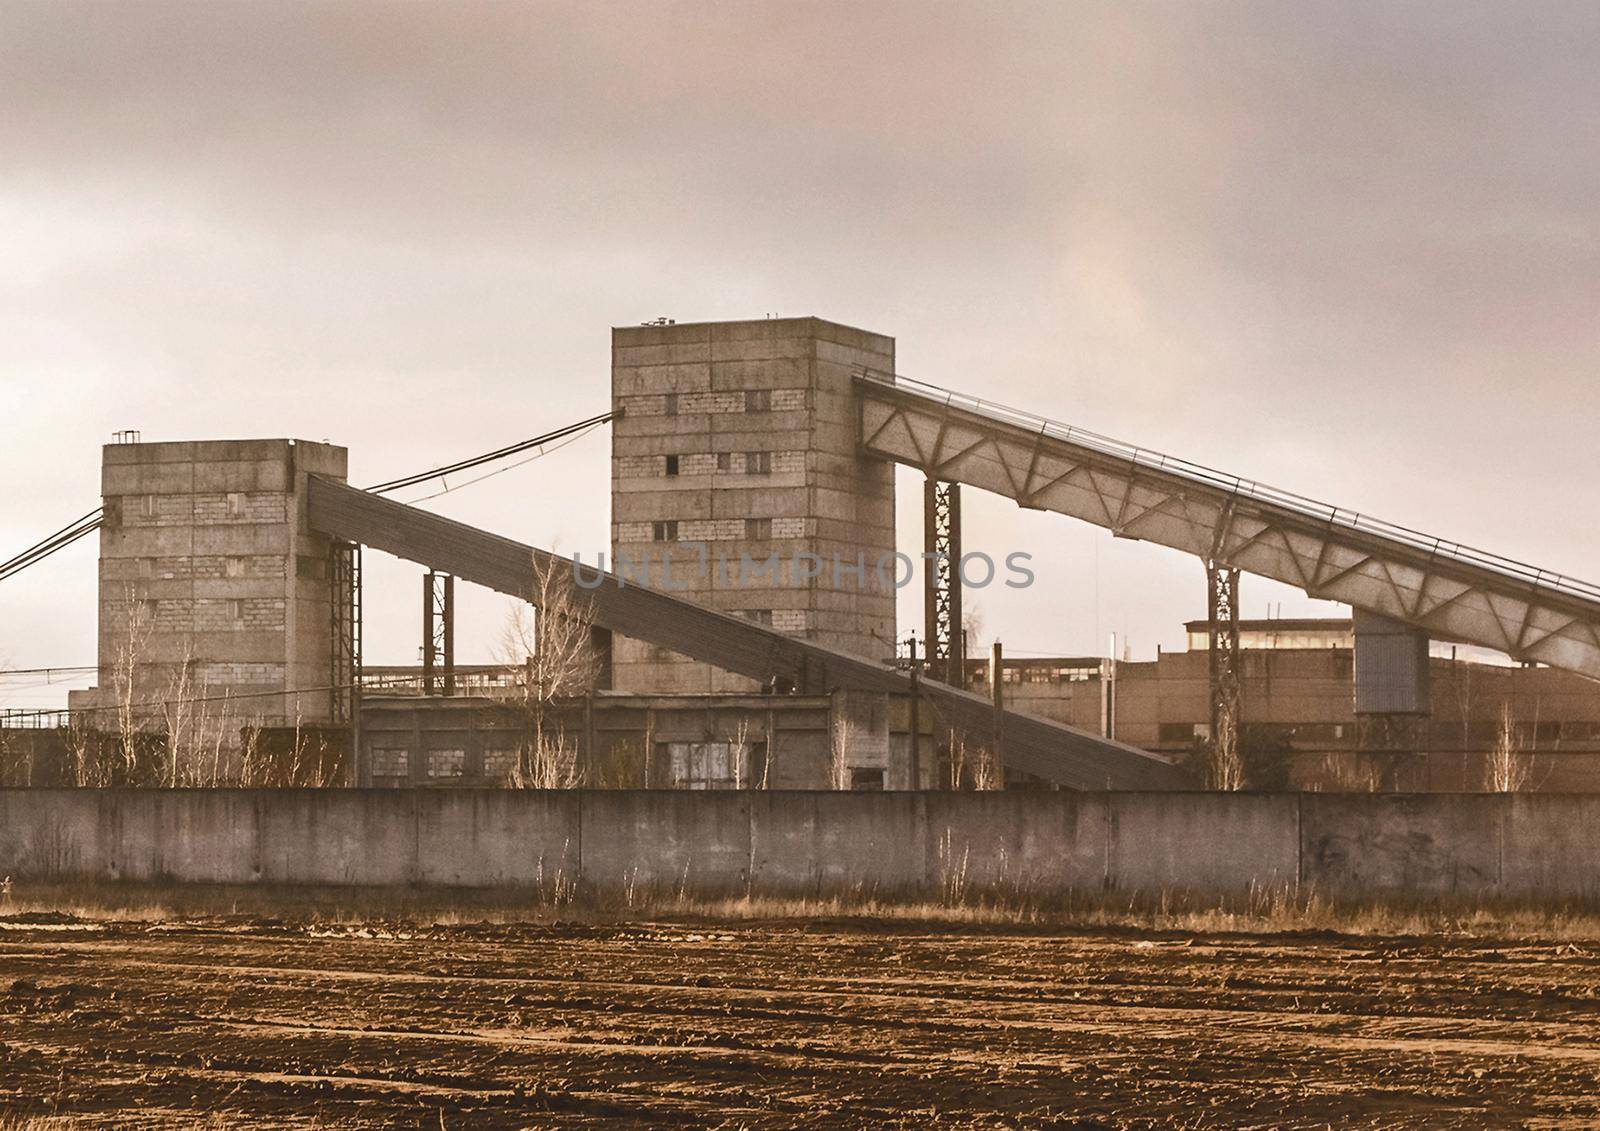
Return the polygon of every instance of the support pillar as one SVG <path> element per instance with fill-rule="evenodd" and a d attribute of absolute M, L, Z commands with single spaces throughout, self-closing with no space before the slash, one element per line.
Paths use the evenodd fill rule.
<path fill-rule="evenodd" d="M 423 590 L 423 693 L 429 696 L 440 694 L 451 697 L 455 692 L 453 633 L 453 575 L 430 571 L 425 575 Z"/>
<path fill-rule="evenodd" d="M 332 721 L 346 725 L 348 734 L 347 779 L 352 786 L 366 784 L 362 754 L 361 724 L 362 618 L 361 548 L 359 544 L 335 541 L 331 547 L 330 577 L 332 581 L 330 691 Z"/>
<path fill-rule="evenodd" d="M 1239 732 L 1242 723 L 1240 701 L 1240 655 L 1238 617 L 1239 571 L 1209 559 L 1206 564 L 1208 585 L 1208 657 L 1210 704 L 1210 734 L 1212 786 L 1223 789 L 1237 789 L 1243 784 L 1239 751 Z"/>
<path fill-rule="evenodd" d="M 921 771 L 920 708 L 920 666 L 917 641 L 914 635 L 909 639 L 909 670 L 910 686 L 909 709 L 909 769 L 910 789 L 919 791 L 922 787 Z"/>
<path fill-rule="evenodd" d="M 925 636 L 929 676 L 957 687 L 965 686 L 965 647 L 959 565 L 961 555 L 960 484 L 940 481 L 930 476 L 924 486 L 925 566 Z"/>
<path fill-rule="evenodd" d="M 1430 641 L 1427 634 L 1395 620 L 1357 608 L 1353 612 L 1354 656 L 1354 712 L 1357 718 L 1357 746 L 1384 788 L 1398 788 L 1403 764 L 1423 753 L 1427 745 L 1431 698 Z"/>

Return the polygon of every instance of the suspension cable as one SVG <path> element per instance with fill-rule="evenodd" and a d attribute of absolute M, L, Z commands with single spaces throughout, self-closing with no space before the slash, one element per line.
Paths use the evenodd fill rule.
<path fill-rule="evenodd" d="M 366 488 L 371 493 L 386 493 L 427 482 L 551 444 L 556 441 L 571 438 L 620 417 L 623 413 L 619 410 L 606 412 L 543 434 L 482 454 Z M 98 507 L 0 565 L 1 582 L 60 551 L 103 525 L 105 509 Z M 518 466 L 547 453 L 542 451 L 514 466 Z"/>

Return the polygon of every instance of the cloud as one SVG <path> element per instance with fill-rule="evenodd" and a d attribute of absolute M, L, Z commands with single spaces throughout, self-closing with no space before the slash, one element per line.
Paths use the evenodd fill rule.
<path fill-rule="evenodd" d="M 55 526 L 96 491 L 96 447 L 113 427 L 140 426 L 152 437 L 293 433 L 350 444 L 356 473 L 374 478 L 507 441 L 589 413 L 606 398 L 607 326 L 662 315 L 700 319 L 811 312 L 897 335 L 905 371 L 1581 575 L 1596 558 L 1594 537 L 1572 506 L 1595 488 L 1590 423 L 1600 411 L 1599 69 L 1591 65 L 1600 12 L 1588 6 L 1169 4 L 64 4 L 0 8 L 0 403 L 7 411 L 5 472 L 29 488 L 0 521 L 8 545 Z M 570 452 L 558 489 L 494 488 L 450 505 L 513 534 L 603 544 L 604 442 Z M 92 649 L 91 569 L 46 618 L 1 591 L 0 650 L 77 663 Z M 1175 641 L 1204 596 L 1187 563 L 1170 561 L 1166 590 L 1106 579 L 1104 623 L 1126 621 L 1136 645 Z M 1031 592 L 1028 605 L 988 610 L 989 627 L 1036 642 L 1043 622 L 1073 651 L 1099 645 L 1076 604 Z M 1089 542 L 1043 533 L 1067 580 L 1091 568 Z M 997 508 L 987 529 L 1041 530 Z M 385 646 L 408 656 L 410 621 Z"/>

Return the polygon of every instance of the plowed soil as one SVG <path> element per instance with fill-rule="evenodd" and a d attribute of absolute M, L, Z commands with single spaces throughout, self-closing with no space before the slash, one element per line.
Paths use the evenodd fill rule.
<path fill-rule="evenodd" d="M 1019 932 L 842 924 L 580 926 L 330 927 L 256 920 L 121 924 L 38 916 L 0 919 L 0 1112 L 65 1117 L 88 1126 L 333 1126 L 502 1127 L 612 1122 L 720 1126 L 889 1123 L 961 1126 L 1600 1126 L 1600 953 L 1569 944 L 1265 935 Z"/>

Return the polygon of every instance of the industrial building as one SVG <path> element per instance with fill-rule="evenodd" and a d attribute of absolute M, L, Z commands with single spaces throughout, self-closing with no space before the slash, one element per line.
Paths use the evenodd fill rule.
<path fill-rule="evenodd" d="M 110 734 L 127 756 L 137 742 L 212 751 L 212 767 L 238 767 L 268 735 L 298 763 L 314 739 L 317 782 L 377 786 L 522 784 L 703 788 L 1185 788 L 1201 783 L 1218 750 L 1245 758 L 1248 784 L 1333 788 L 1474 789 L 1487 753 L 1510 746 L 1531 760 L 1525 788 L 1592 787 L 1600 737 L 1600 589 L 895 374 L 894 339 L 815 318 L 624 327 L 613 331 L 610 411 L 580 425 L 610 424 L 612 440 L 610 561 L 580 568 L 545 551 L 390 501 L 385 493 L 437 470 L 363 491 L 347 485 L 345 449 L 289 439 L 115 444 L 104 448 L 102 508 L 68 533 L 100 532 L 99 686 L 74 695 L 56 743 L 59 779 L 76 733 Z M 1190 648 L 1143 664 L 1088 658 L 1003 659 L 997 686 L 985 658 L 967 656 L 961 626 L 960 497 L 973 487 L 1195 555 L 1209 584 L 1207 618 L 1188 625 Z M 421 669 L 369 668 L 361 657 L 362 552 L 390 553 L 424 566 Z M 525 670 L 455 666 L 451 596 L 459 579 L 541 605 L 541 630 Z M 924 652 L 906 654 L 895 618 L 895 464 L 924 473 Z M 1240 622 L 1237 585 L 1249 571 L 1355 607 L 1351 620 Z M 1440 639 L 1494 649 L 1525 665 L 1510 668 L 1428 655 Z M 48 726 L 20 738 L 13 718 L 7 741 L 40 774 Z M 559 675 L 546 669 L 561 629 L 573 656 Z M 54 550 L 44 542 L 4 568 L 22 568 Z"/>

